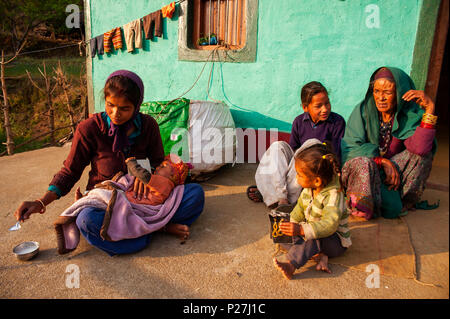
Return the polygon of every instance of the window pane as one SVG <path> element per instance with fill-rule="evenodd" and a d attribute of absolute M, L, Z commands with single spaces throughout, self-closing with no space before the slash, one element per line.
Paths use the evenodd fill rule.
<path fill-rule="evenodd" d="M 194 21 L 193 36 L 194 46 L 198 49 L 211 50 L 217 47 L 216 43 L 222 46 L 220 49 L 239 49 L 245 46 L 246 23 L 245 19 L 246 9 L 246 0 L 195 0 L 194 11 Z M 201 46 L 201 43 L 206 44 Z M 216 39 L 213 38 L 215 34 Z"/>

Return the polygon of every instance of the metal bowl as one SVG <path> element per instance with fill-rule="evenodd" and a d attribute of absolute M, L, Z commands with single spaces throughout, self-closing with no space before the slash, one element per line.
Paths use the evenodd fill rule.
<path fill-rule="evenodd" d="M 18 245 L 13 248 L 13 252 L 19 260 L 29 260 L 33 258 L 38 254 L 39 250 L 39 243 L 34 241 L 28 241 L 22 243 Z"/>

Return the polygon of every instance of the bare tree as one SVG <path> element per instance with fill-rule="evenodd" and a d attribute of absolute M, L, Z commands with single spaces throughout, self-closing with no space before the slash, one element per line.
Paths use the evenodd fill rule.
<path fill-rule="evenodd" d="M 42 23 L 42 19 L 36 18 L 37 14 L 28 14 L 28 9 L 32 6 L 27 6 L 25 10 L 18 7 L 14 1 L 6 0 L 1 0 L 0 12 L 2 17 L 3 29 L 5 29 L 5 24 L 10 31 L 12 51 L 13 52 L 12 56 L 9 60 L 5 60 L 5 53 L 3 48 L 1 52 L 0 73 L 0 77 L 3 99 L 3 105 L 4 125 L 6 133 L 6 144 L 8 156 L 14 154 L 14 144 L 13 135 L 10 122 L 10 107 L 9 103 L 5 77 L 5 65 L 9 64 L 17 57 L 24 47 L 30 32 Z"/>
<path fill-rule="evenodd" d="M 41 88 L 32 78 L 30 73 L 27 69 L 26 72 L 31 82 L 37 89 L 45 94 L 47 99 L 47 114 L 43 114 L 48 117 L 48 123 L 50 131 L 50 141 L 51 145 L 55 145 L 55 122 L 54 109 L 53 104 L 52 95 L 57 86 L 57 83 L 51 83 L 51 77 L 47 74 L 46 69 L 46 65 L 43 61 L 43 72 L 38 66 L 38 70 L 41 74 L 45 82 L 45 89 Z"/>
<path fill-rule="evenodd" d="M 8 155 L 12 155 L 14 152 L 14 146 L 13 135 L 10 122 L 10 107 L 8 97 L 8 95 L 5 78 L 5 66 L 13 61 L 18 55 L 25 45 L 26 41 L 23 41 L 20 46 L 15 53 L 9 60 L 5 60 L 4 50 L 1 51 L 0 74 L 0 81 L 2 90 L 3 104 L 4 125 L 6 133 L 6 143 L 7 151 Z"/>
<path fill-rule="evenodd" d="M 63 21 L 65 17 L 65 8 L 68 2 L 64 0 L 40 1 L 42 0 L 0 0 L 0 14 L 3 32 L 10 37 L 10 46 L 2 46 L 0 68 L 0 80 L 2 92 L 3 104 L 4 125 L 6 133 L 6 143 L 8 156 L 14 154 L 14 146 L 13 135 L 10 122 L 10 107 L 9 103 L 5 77 L 5 65 L 13 61 L 17 57 L 24 47 L 30 34 L 38 26 L 47 21 Z M 8 60 L 5 59 L 5 50 L 9 48 L 12 57 Z M 62 24 L 53 22 L 53 26 Z M 77 0 L 77 4 L 82 2 Z"/>
<path fill-rule="evenodd" d="M 74 117 L 74 111 L 71 105 L 70 101 L 69 92 L 72 86 L 65 73 L 61 66 L 61 62 L 59 59 L 58 64 L 58 66 L 54 71 L 56 75 L 54 78 L 56 82 L 57 85 L 62 89 L 64 96 L 65 102 L 69 116 L 71 125 L 72 134 L 74 135 L 75 133 L 76 125 Z"/>
<path fill-rule="evenodd" d="M 88 100 L 87 80 L 86 75 L 85 65 L 83 63 L 82 66 L 80 70 L 80 80 L 81 98 L 83 107 L 84 119 L 86 119 L 89 117 Z"/>

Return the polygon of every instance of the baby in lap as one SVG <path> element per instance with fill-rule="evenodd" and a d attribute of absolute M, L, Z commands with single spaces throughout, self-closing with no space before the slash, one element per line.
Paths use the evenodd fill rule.
<path fill-rule="evenodd" d="M 132 203 L 151 205 L 160 205 L 166 200 L 175 186 L 184 184 L 189 171 L 190 165 L 185 163 L 177 156 L 172 154 L 166 156 L 164 160 L 155 170 L 153 174 L 149 171 L 138 164 L 136 158 L 131 157 L 126 160 L 129 174 L 136 177 L 144 183 L 146 188 L 144 193 L 148 195 L 140 199 L 136 198 L 133 187 L 130 187 L 126 192 L 127 199 Z"/>
<path fill-rule="evenodd" d="M 58 246 L 58 252 L 61 254 L 67 253 L 73 250 L 77 247 L 79 240 L 79 231 L 75 223 L 78 213 L 83 209 L 87 207 L 103 207 L 100 209 L 105 209 L 105 217 L 100 231 L 100 235 L 104 240 L 109 238 L 109 226 L 114 216 L 120 220 L 116 221 L 115 230 L 117 232 L 117 225 L 123 224 L 123 220 L 131 221 L 136 219 L 133 215 L 136 208 L 139 212 L 138 216 L 148 213 L 153 217 L 161 212 L 160 209 L 167 215 L 171 208 L 158 207 L 146 208 L 142 206 L 139 208 L 128 205 L 133 204 L 158 206 L 164 204 L 171 194 L 173 189 L 178 185 L 184 184 L 191 164 L 184 163 L 177 155 L 168 155 L 160 165 L 158 166 L 153 174 L 139 165 L 135 158 L 128 158 L 126 162 L 129 172 L 128 176 L 134 176 L 146 184 L 144 192 L 147 196 L 140 199 L 134 197 L 135 193 L 133 189 L 134 184 L 132 179 L 128 178 L 122 179 L 123 173 L 118 174 L 111 180 L 105 181 L 96 185 L 95 188 L 83 196 L 78 189 L 75 197 L 76 202 L 59 216 L 54 224 L 57 236 Z M 117 196 L 117 190 L 122 191 L 126 189 L 125 194 L 127 200 L 119 200 Z M 151 223 L 146 221 L 144 229 L 149 232 L 154 231 Z M 165 215 L 161 215 L 158 220 L 159 224 L 164 219 Z M 121 231 L 126 233 L 126 236 L 130 235 L 122 229 Z M 125 237 L 124 239 L 129 238 L 136 238 L 134 237 Z M 105 192 L 99 189 L 109 190 Z"/>

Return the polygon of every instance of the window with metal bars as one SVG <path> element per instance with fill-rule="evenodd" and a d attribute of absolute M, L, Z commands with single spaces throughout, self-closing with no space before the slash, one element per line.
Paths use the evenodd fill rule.
<path fill-rule="evenodd" d="M 257 26 L 258 14 L 258 0 L 189 0 L 180 2 L 178 53 L 179 60 L 192 61 L 249 62 L 255 62 L 256 58 Z M 217 49 L 217 53 L 211 54 L 211 50 Z"/>
<path fill-rule="evenodd" d="M 246 25 L 245 21 L 246 11 L 246 0 L 194 0 L 193 37 L 195 49 L 210 50 L 219 46 L 219 49 L 223 49 L 238 50 L 245 46 L 246 34 Z"/>

